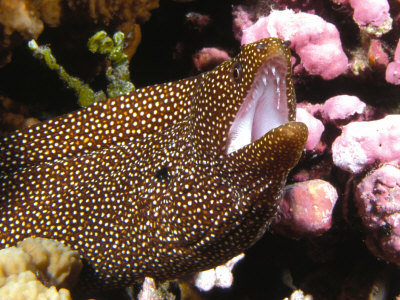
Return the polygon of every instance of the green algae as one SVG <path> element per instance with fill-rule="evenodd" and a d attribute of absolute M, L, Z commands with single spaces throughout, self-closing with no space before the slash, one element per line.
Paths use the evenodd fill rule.
<path fill-rule="evenodd" d="M 84 107 L 89 106 L 95 102 L 103 101 L 107 98 L 117 97 L 117 96 L 130 93 L 135 88 L 133 84 L 130 80 L 129 65 L 129 61 L 127 55 L 123 53 L 125 35 L 121 32 L 116 32 L 111 39 L 105 31 L 99 31 L 90 38 L 88 42 L 88 49 L 93 53 L 99 53 L 106 56 L 110 63 L 105 72 L 108 83 L 106 92 L 102 91 L 95 92 L 89 85 L 77 77 L 68 74 L 64 67 L 58 64 L 49 46 L 39 46 L 35 40 L 28 41 L 28 48 L 32 51 L 34 56 L 44 61 L 47 66 L 52 70 L 56 71 L 61 80 L 65 82 L 67 86 L 75 91 L 78 97 L 78 103 Z"/>
<path fill-rule="evenodd" d="M 99 31 L 88 40 L 88 47 L 91 52 L 106 55 L 110 63 L 106 70 L 106 77 L 109 83 L 107 87 L 107 93 L 108 97 L 116 97 L 120 95 L 127 94 L 134 90 L 134 86 L 130 80 L 129 65 L 128 56 L 123 52 L 125 35 L 121 32 L 116 32 L 111 39 L 105 31 Z"/>

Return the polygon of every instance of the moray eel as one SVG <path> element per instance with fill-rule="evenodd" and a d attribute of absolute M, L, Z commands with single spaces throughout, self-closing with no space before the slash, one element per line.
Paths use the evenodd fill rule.
<path fill-rule="evenodd" d="M 291 79 L 290 53 L 285 42 L 279 39 L 269 38 L 243 46 L 236 57 L 224 62 L 213 70 L 188 79 L 141 88 L 130 94 L 108 100 L 12 134 L 0 140 L 0 248 L 12 246 L 27 237 L 44 237 L 61 241 L 79 252 L 85 264 L 79 283 L 82 288 L 100 290 L 126 286 L 147 276 L 162 280 L 177 278 L 222 264 L 251 246 L 265 231 L 276 213 L 278 204 L 288 173 L 297 163 L 303 150 L 308 133 L 305 124 L 295 122 L 295 94 Z"/>

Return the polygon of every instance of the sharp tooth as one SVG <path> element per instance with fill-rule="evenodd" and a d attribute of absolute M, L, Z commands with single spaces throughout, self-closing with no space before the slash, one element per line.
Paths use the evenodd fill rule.
<path fill-rule="evenodd" d="M 278 101 L 277 104 L 277 110 L 281 109 L 280 108 L 280 101 L 281 99 L 280 90 L 278 87 L 277 92 Z"/>
<path fill-rule="evenodd" d="M 275 77 L 276 75 L 276 70 L 274 66 L 272 66 L 272 72 Z"/>
<path fill-rule="evenodd" d="M 266 87 L 267 82 L 266 77 L 263 77 L 263 82 Z"/>

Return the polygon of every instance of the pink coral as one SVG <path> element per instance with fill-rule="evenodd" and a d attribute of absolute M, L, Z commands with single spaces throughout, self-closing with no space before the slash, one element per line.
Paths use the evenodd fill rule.
<path fill-rule="evenodd" d="M 320 113 L 322 105 L 320 104 L 313 104 L 306 101 L 302 102 L 297 104 L 297 108 L 301 108 L 305 110 L 309 113 L 314 116 L 320 115 Z"/>
<path fill-rule="evenodd" d="M 279 220 L 273 229 L 285 235 L 291 237 L 299 237 L 311 235 L 320 235 L 331 227 L 332 212 L 338 197 L 336 190 L 329 182 L 318 179 L 293 184 L 287 187 L 282 198 L 279 210 Z"/>
<path fill-rule="evenodd" d="M 332 1 L 341 4 L 350 4 L 354 11 L 353 16 L 354 21 L 365 31 L 376 36 L 380 36 L 384 33 L 388 32 L 391 28 L 392 22 L 389 12 L 389 4 L 387 0 L 334 0 Z"/>
<path fill-rule="evenodd" d="M 397 166 L 391 165 L 384 165 L 367 176 L 356 186 L 355 199 L 358 208 L 358 212 L 362 219 L 363 223 L 366 228 L 366 243 L 371 252 L 377 256 L 400 265 L 400 174 L 400 170 Z"/>
<path fill-rule="evenodd" d="M 400 85 L 400 40 L 399 40 L 396 48 L 394 57 L 394 61 L 390 63 L 389 64 L 386 70 L 386 75 L 385 77 L 387 82 L 397 85 Z"/>
<path fill-rule="evenodd" d="M 334 164 L 339 167 L 351 173 L 359 173 L 367 167 L 376 162 L 383 162 L 400 161 L 400 115 L 389 115 L 382 119 L 374 121 L 356 122 L 351 123 L 343 127 L 342 135 L 335 140 L 332 146 L 332 152 Z"/>
<path fill-rule="evenodd" d="M 341 95 L 334 96 L 325 100 L 324 104 L 312 104 L 308 102 L 304 102 L 297 104 L 297 107 L 305 110 L 316 118 L 320 119 L 325 126 L 328 123 L 332 124 L 339 128 L 340 128 L 349 123 L 355 121 L 363 121 L 376 119 L 378 117 L 382 117 L 386 114 L 385 110 L 381 109 L 378 110 L 368 105 L 356 96 L 343 94 Z M 301 121 L 307 123 L 307 120 Z"/>
<path fill-rule="evenodd" d="M 215 48 L 204 48 L 200 50 L 200 51 L 193 55 L 193 62 L 197 70 L 203 72 L 209 70 L 213 68 L 224 61 L 230 58 L 230 57 L 226 51 Z"/>
<path fill-rule="evenodd" d="M 188 23 L 189 21 L 197 31 L 203 31 L 206 27 L 210 25 L 211 21 L 211 20 L 210 16 L 207 15 L 194 12 L 187 13 L 185 17 Z"/>
<path fill-rule="evenodd" d="M 322 117 L 327 121 L 333 123 L 337 125 L 341 124 L 347 120 L 353 119 L 359 115 L 363 114 L 366 108 L 366 104 L 359 99 L 358 97 L 349 95 L 339 95 L 327 99 L 322 107 Z"/>
<path fill-rule="evenodd" d="M 342 48 L 339 32 L 333 24 L 327 22 L 318 16 L 306 13 L 296 13 L 291 10 L 285 10 L 281 11 L 273 11 L 269 16 L 260 18 L 256 23 L 244 30 L 241 43 L 245 44 L 267 37 L 278 37 L 282 39 L 291 41 L 291 48 L 301 57 L 301 65 L 295 67 L 295 71 L 303 68 L 312 75 L 319 75 L 324 79 L 328 80 L 336 77 L 343 73 L 347 68 L 348 60 Z"/>
<path fill-rule="evenodd" d="M 368 51 L 369 64 L 372 68 L 377 69 L 379 70 L 383 68 L 384 70 L 389 63 L 389 59 L 388 54 L 384 51 L 384 47 L 381 40 L 376 39 L 371 39 L 370 44 Z"/>
<path fill-rule="evenodd" d="M 251 20 L 251 15 L 245 10 L 243 6 L 239 5 L 240 6 L 234 7 L 233 12 L 234 19 L 233 22 L 233 29 L 235 34 L 235 38 L 238 40 L 242 40 L 242 34 L 244 30 L 252 25 L 253 23 Z"/>
<path fill-rule="evenodd" d="M 309 151 L 314 149 L 318 144 L 320 142 L 321 136 L 325 128 L 321 121 L 317 119 L 303 108 L 297 108 L 296 115 L 296 119 L 297 121 L 305 123 L 307 125 L 309 134 L 308 137 L 305 147 L 305 149 Z"/>

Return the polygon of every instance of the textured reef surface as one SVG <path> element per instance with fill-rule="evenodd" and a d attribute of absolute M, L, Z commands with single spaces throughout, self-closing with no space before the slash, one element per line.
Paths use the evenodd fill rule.
<path fill-rule="evenodd" d="M 299 164 L 289 173 L 279 209 L 267 232 L 252 246 L 242 254 L 215 268 L 162 284 L 147 278 L 129 289 L 100 293 L 95 299 L 236 299 L 393 299 L 400 296 L 400 225 L 398 221 L 400 214 L 400 2 L 396 0 L 305 0 L 159 1 L 92 1 L 12 1 L 0 0 L 0 134 L 4 135 L 78 109 L 77 97 L 46 65 L 33 57 L 25 44 L 34 37 L 39 45 L 48 45 L 59 63 L 72 75 L 80 78 L 95 90 L 105 89 L 110 62 L 103 55 L 89 53 L 86 43 L 93 34 L 104 29 L 110 36 L 119 29 L 126 37 L 125 49 L 130 65 L 131 80 L 137 88 L 190 77 L 210 70 L 239 53 L 241 46 L 267 37 L 277 37 L 290 42 L 293 82 L 297 100 L 296 118 L 307 125 L 309 134 Z M 76 284 L 76 277 L 81 267 L 75 267 L 77 253 L 63 248 L 70 255 L 55 265 L 63 271 L 48 272 L 52 253 L 37 251 L 46 263 L 39 267 L 19 247 L 2 250 L 16 252 L 15 260 L 8 262 L 0 251 L 3 272 L 12 275 L 0 277 L 0 292 L 18 293 L 27 282 L 35 282 L 33 291 L 62 299 L 71 297 L 67 289 Z M 63 285 L 51 276 L 54 272 L 68 278 L 72 275 L 72 280 Z M 18 258 L 26 268 L 15 269 L 15 262 Z M 48 242 L 36 241 L 39 250 Z M 165 172 L 160 172 L 160 178 L 165 178 Z"/>

